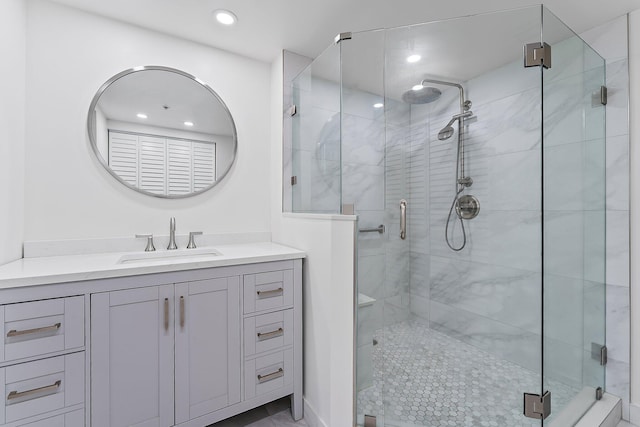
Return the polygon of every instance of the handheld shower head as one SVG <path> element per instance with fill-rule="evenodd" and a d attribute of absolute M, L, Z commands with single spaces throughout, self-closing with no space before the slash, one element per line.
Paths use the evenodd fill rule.
<path fill-rule="evenodd" d="M 473 115 L 473 111 L 464 111 L 466 112 L 454 115 L 444 128 L 438 133 L 438 139 L 442 141 L 448 139 L 452 136 L 454 132 L 454 128 L 452 127 L 453 123 L 459 120 L 463 120 Z"/>
<path fill-rule="evenodd" d="M 438 139 L 442 141 L 449 139 L 454 133 L 454 128 L 450 125 L 452 124 L 449 124 L 443 128 L 438 134 Z"/>

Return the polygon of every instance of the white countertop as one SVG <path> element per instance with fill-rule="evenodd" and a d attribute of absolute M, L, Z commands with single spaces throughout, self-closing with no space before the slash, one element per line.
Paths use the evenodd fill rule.
<path fill-rule="evenodd" d="M 47 284 L 72 282 L 99 279 L 177 271 L 285 260 L 304 258 L 305 252 L 289 247 L 269 242 L 251 243 L 222 245 L 211 247 L 221 254 L 207 257 L 199 256 L 157 260 L 148 260 L 119 264 L 118 260 L 133 252 L 117 252 L 93 254 L 25 258 L 0 266 L 0 289 Z M 145 254 L 141 251 L 136 254 Z"/>

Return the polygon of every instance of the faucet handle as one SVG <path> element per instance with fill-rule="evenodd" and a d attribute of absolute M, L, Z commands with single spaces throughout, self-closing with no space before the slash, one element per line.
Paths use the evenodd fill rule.
<path fill-rule="evenodd" d="M 153 238 L 153 234 L 136 234 L 135 237 L 138 238 L 147 238 L 147 244 L 145 250 L 145 252 L 149 252 L 157 250 L 156 249 L 154 245 Z"/>
<path fill-rule="evenodd" d="M 199 231 L 197 232 L 189 232 L 189 241 L 187 247 L 187 249 L 192 249 L 196 248 L 196 246 L 194 236 L 203 234 L 203 232 Z"/>

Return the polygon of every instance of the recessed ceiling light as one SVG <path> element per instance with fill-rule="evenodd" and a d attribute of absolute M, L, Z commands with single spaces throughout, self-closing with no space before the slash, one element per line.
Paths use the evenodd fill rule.
<path fill-rule="evenodd" d="M 417 91 L 423 89 L 424 86 L 422 84 L 418 84 L 414 86 L 413 85 L 412 90 Z"/>
<path fill-rule="evenodd" d="M 184 124 L 186 126 L 190 127 L 194 126 L 194 123 L 189 121 L 185 121 Z"/>
<path fill-rule="evenodd" d="M 416 54 L 414 54 L 407 57 L 407 62 L 412 63 L 418 62 L 421 58 L 421 56 Z"/>
<path fill-rule="evenodd" d="M 138 113 L 137 116 L 138 118 L 142 119 L 146 119 L 149 117 L 146 114 L 142 113 Z"/>
<path fill-rule="evenodd" d="M 214 11 L 213 13 L 219 23 L 229 26 L 234 24 L 236 23 L 238 19 L 236 15 L 230 11 L 221 9 Z"/>
<path fill-rule="evenodd" d="M 385 105 L 382 103 L 376 103 L 372 105 L 374 106 L 373 107 L 378 109 L 383 107 Z"/>

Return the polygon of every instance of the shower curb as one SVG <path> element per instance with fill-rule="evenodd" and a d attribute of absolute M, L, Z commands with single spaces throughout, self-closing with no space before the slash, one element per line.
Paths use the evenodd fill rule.
<path fill-rule="evenodd" d="M 605 393 L 602 399 L 594 404 L 591 408 L 580 420 L 574 427 L 616 427 L 622 418 L 622 403 L 620 398 L 611 394 Z"/>

